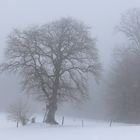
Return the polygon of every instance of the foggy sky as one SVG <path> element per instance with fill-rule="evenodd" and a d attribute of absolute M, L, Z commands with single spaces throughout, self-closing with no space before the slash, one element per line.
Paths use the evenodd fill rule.
<path fill-rule="evenodd" d="M 115 34 L 114 36 L 113 30 L 114 26 L 118 24 L 120 19 L 120 14 L 126 11 L 127 9 L 140 6 L 140 0 L 0 0 L 0 62 L 3 62 L 3 57 L 4 49 L 6 46 L 6 38 L 9 33 L 15 28 L 22 29 L 29 26 L 38 24 L 40 25 L 58 19 L 62 17 L 72 17 L 82 21 L 86 24 L 92 27 L 92 34 L 97 40 L 97 48 L 99 48 L 101 59 L 101 61 L 106 68 L 110 61 L 112 48 L 115 46 L 117 40 Z M 0 76 L 0 109 L 11 100 L 18 94 L 20 93 L 19 87 L 19 83 L 14 76 Z"/>

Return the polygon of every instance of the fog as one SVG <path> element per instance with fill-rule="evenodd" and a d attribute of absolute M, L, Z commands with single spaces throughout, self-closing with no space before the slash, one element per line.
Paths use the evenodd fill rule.
<path fill-rule="evenodd" d="M 140 0 L 104 0 L 106 1 L 100 0 L 35 0 L 0 0 L 0 22 L 1 20 L 0 29 L 0 62 L 4 62 L 4 51 L 6 47 L 6 40 L 8 35 L 14 28 L 23 29 L 26 27 L 34 25 L 41 25 L 60 18 L 63 17 L 71 17 L 79 20 L 83 22 L 91 27 L 92 36 L 97 39 L 96 45 L 99 50 L 100 58 L 104 71 L 103 76 L 110 67 L 110 63 L 112 58 L 112 50 L 115 46 L 122 38 L 115 33 L 114 28 L 120 21 L 121 13 L 125 12 L 128 8 L 138 7 L 140 4 Z M 16 98 L 22 94 L 19 83 L 20 83 L 19 77 L 12 75 L 7 74 L 0 76 L 0 110 L 4 110 L 10 102 L 11 102 Z M 93 112 L 104 113 L 104 109 L 98 101 L 102 99 L 102 95 L 101 90 L 102 85 L 96 85 L 93 79 L 89 79 L 89 91 L 92 96 L 93 100 L 90 107 L 86 103 L 85 107 L 85 112 L 81 114 L 88 114 L 92 116 L 91 109 Z"/>

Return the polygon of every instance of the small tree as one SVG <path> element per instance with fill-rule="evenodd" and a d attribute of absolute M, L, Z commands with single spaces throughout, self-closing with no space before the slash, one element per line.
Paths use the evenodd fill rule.
<path fill-rule="evenodd" d="M 21 123 L 23 126 L 26 125 L 30 118 L 32 114 L 28 104 L 26 102 L 17 100 L 16 102 L 12 103 L 9 107 L 7 111 L 8 113 L 8 119 L 12 121 L 15 121 L 17 124 L 17 128 L 19 123 Z"/>

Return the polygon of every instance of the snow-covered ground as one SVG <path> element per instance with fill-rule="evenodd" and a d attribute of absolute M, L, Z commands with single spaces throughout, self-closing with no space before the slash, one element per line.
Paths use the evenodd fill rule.
<path fill-rule="evenodd" d="M 84 127 L 82 127 L 82 123 L 81 119 L 73 118 L 74 119 L 68 118 L 70 119 L 65 118 L 65 122 L 64 126 L 47 126 L 44 124 L 38 122 L 35 124 L 30 124 L 24 127 L 19 126 L 18 130 L 15 126 L 15 123 L 13 123 L 9 121 L 7 121 L 6 116 L 5 114 L 1 114 L 0 117 L 0 140 L 139 140 L 140 138 L 140 126 L 131 125 L 115 124 L 114 123 L 112 127 L 109 127 L 109 123 L 106 123 L 94 121 L 85 121 L 84 119 Z M 57 119 L 61 122 L 61 117 Z"/>

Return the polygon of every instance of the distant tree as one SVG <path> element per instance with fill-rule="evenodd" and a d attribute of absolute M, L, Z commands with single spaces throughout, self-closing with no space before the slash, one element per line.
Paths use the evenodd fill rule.
<path fill-rule="evenodd" d="M 134 52 L 135 51 L 136 53 L 140 53 L 140 9 L 136 8 L 131 9 L 127 10 L 124 14 L 122 14 L 120 23 L 117 27 L 117 30 L 125 35 L 129 41 L 129 45 L 131 43 L 132 45 L 131 46 Z"/>
<path fill-rule="evenodd" d="M 55 119 L 55 114 L 57 110 L 58 102 L 67 101 L 80 101 L 85 99 L 88 97 L 87 86 L 87 75 L 92 74 L 97 79 L 100 73 L 101 66 L 98 60 L 98 51 L 95 45 L 95 39 L 91 37 L 89 32 L 89 28 L 82 23 L 71 18 L 62 18 L 61 20 L 55 21 L 45 25 L 38 27 L 33 27 L 22 31 L 14 30 L 10 35 L 8 39 L 8 46 L 6 50 L 6 55 L 7 61 L 1 65 L 1 69 L 4 71 L 18 72 L 23 78 L 24 88 L 31 92 L 36 93 L 45 101 L 48 110 L 47 115 L 45 122 L 52 124 L 58 124 Z"/>
<path fill-rule="evenodd" d="M 17 128 L 20 122 L 23 126 L 26 125 L 32 115 L 31 109 L 27 103 L 28 102 L 26 102 L 22 100 L 18 100 L 14 102 L 9 106 L 7 111 L 8 115 L 8 119 L 12 121 L 15 121 L 17 124 Z"/>
<path fill-rule="evenodd" d="M 130 123 L 140 123 L 140 93 L 139 95 L 140 87 L 140 78 L 139 74 L 140 70 L 140 56 L 139 56 L 134 53 L 130 51 L 128 51 L 128 48 L 125 48 L 119 49 L 117 61 L 113 64 L 111 73 L 110 74 L 109 82 L 108 99 L 108 106 L 110 109 L 110 115 L 113 120 Z M 119 57 L 119 61 L 118 59 Z"/>
<path fill-rule="evenodd" d="M 107 104 L 110 109 L 110 113 L 111 119 L 123 122 L 134 123 L 140 123 L 140 93 L 139 95 L 140 87 L 140 75 L 139 77 L 140 69 L 140 18 L 140 10 L 135 8 L 131 9 L 130 8 L 127 12 L 122 15 L 120 23 L 117 27 L 117 30 L 125 35 L 127 40 L 127 43 L 119 48 L 115 49 L 114 54 L 114 60 L 111 71 L 109 77 L 109 82 L 108 99 L 109 99 Z"/>

